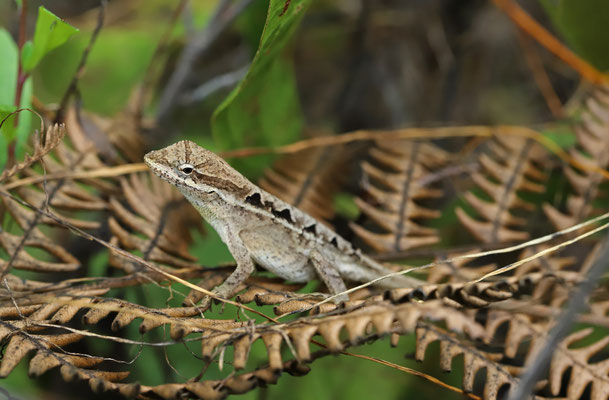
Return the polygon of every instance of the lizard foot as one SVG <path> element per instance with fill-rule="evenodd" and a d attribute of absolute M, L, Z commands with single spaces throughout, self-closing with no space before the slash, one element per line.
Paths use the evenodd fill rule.
<path fill-rule="evenodd" d="M 204 312 L 210 309 L 211 309 L 211 307 L 213 302 L 213 298 L 210 296 L 207 295 L 203 297 L 198 307 L 200 310 L 201 308 L 201 312 Z"/>
<path fill-rule="evenodd" d="M 222 286 L 213 289 L 212 292 L 216 296 L 215 298 L 211 296 L 207 295 L 203 297 L 200 303 L 199 307 L 202 311 L 206 311 L 210 309 L 214 303 L 216 304 L 223 303 L 221 299 L 227 299 L 231 297 L 227 294 L 231 294 L 227 290 L 223 290 Z"/>

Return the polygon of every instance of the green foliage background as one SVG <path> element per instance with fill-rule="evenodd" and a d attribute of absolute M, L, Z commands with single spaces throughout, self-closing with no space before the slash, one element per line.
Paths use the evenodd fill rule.
<path fill-rule="evenodd" d="M 236 22 L 235 29 L 251 46 L 251 64 L 244 78 L 220 103 L 200 105 L 211 109 L 209 121 L 192 121 L 193 129 L 185 128 L 169 139 L 190 138 L 218 151 L 251 146 L 277 146 L 301 139 L 305 123 L 291 46 L 298 35 L 298 28 L 309 7 L 315 6 L 311 0 L 271 0 L 255 2 Z M 27 43 L 20 55 L 9 29 L 14 29 L 18 11 L 14 2 L 6 1 L 0 7 L 7 27 L 0 30 L 0 114 L 3 118 L 16 109 L 15 98 L 18 58 L 22 57 L 23 69 L 32 76 L 26 81 L 20 107 L 30 107 L 32 93 L 43 103 L 58 103 L 74 74 L 92 31 L 90 23 L 79 31 L 42 8 L 38 17 L 32 41 Z M 91 52 L 85 72 L 79 84 L 84 109 L 108 116 L 114 115 L 125 108 L 134 86 L 142 80 L 159 38 L 159 24 L 166 23 L 167 10 L 175 6 L 170 1 L 149 0 L 136 18 L 126 25 L 112 24 L 104 28 Z M 241 398 L 282 399 L 333 399 L 404 398 L 415 393 L 418 399 L 459 397 L 404 373 L 362 360 L 342 356 L 325 358 L 313 364 L 311 373 L 305 378 L 283 377 L 278 385 L 248 393 Z M 609 55 L 606 44 L 609 40 L 609 1 L 540 0 L 555 28 L 575 51 L 601 69 L 609 69 Z M 165 368 L 165 356 L 186 376 L 197 375 L 202 363 L 182 348 L 173 348 L 166 354 L 146 348 L 130 369 L 134 372 L 132 378 L 148 385 L 183 378 Z M 401 365 L 414 367 L 414 361 L 403 356 L 413 348 L 414 337 L 402 338 L 398 350 L 390 348 L 386 339 L 354 351 L 391 361 Z M 213 229 L 208 229 L 209 234 L 196 240 L 191 249 L 203 264 L 211 265 L 232 260 Z M 9 142 L 17 137 L 19 157 L 32 130 L 32 115 L 21 112 L 19 126 L 4 125 L 0 138 L 0 164 L 5 164 Z M 20 395 L 42 397 L 46 389 L 27 379 L 25 362 L 0 386 Z M 149 306 L 165 306 L 166 292 L 151 285 L 137 291 L 122 293 L 128 301 L 145 302 Z M 195 29 L 205 27 L 216 5 L 215 1 L 192 1 L 190 5 Z M 249 176 L 256 178 L 272 159 L 268 157 L 255 157 L 237 162 L 235 166 Z M 108 258 L 102 254 L 94 259 L 89 274 L 102 275 Z M 179 43 L 187 39 L 187 30 L 181 21 L 171 35 Z M 553 131 L 547 132 L 564 146 L 571 144 L 574 138 Z M 213 366 L 205 377 L 218 378 L 226 374 Z M 447 383 L 459 386 L 459 371 L 446 377 Z M 135 324 L 129 336 L 140 339 Z M 161 339 L 158 333 L 150 333 L 145 339 Z M 439 374 L 438 367 L 430 364 L 427 370 Z M 445 224 L 453 224 L 454 218 L 447 213 Z M 255 347 L 259 359 L 263 358 L 263 348 Z M 333 47 L 322 40 L 318 46 Z M 154 104 L 147 112 L 154 116 Z M 179 298 L 169 304 L 179 305 Z M 98 341 L 92 346 L 103 346 Z M 345 208 L 352 207 L 347 200 Z M 221 318 L 234 318 L 232 314 Z M 186 291 L 175 285 L 176 290 Z"/>

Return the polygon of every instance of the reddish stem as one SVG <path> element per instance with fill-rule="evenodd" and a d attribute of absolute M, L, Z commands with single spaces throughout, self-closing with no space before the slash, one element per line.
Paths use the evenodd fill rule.
<path fill-rule="evenodd" d="M 24 72 L 21 60 L 21 52 L 26 41 L 27 25 L 27 0 L 22 0 L 20 14 L 18 44 L 18 53 L 17 57 L 18 61 L 18 70 L 15 100 L 15 106 L 19 109 L 21 102 L 24 84 L 28 78 L 28 74 Z M 16 145 L 15 140 L 12 140 L 8 148 L 8 164 L 9 166 L 15 162 L 15 149 Z M 15 114 L 14 123 L 15 129 L 18 125 L 19 117 L 19 113 Z"/>
<path fill-rule="evenodd" d="M 21 53 L 26 41 L 27 15 L 27 0 L 22 0 L 22 3 L 20 13 L 19 31 L 18 42 L 18 71 L 16 92 L 15 101 L 15 106 L 20 107 L 21 100 L 23 88 L 25 82 L 27 78 L 27 74 L 23 70 L 21 59 Z M 18 114 L 15 119 L 15 127 L 17 124 Z"/>

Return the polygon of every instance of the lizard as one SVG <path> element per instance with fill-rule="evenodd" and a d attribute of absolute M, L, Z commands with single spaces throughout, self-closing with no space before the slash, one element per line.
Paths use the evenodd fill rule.
<path fill-rule="evenodd" d="M 367 282 L 393 272 L 364 253 L 331 229 L 308 214 L 265 191 L 250 181 L 216 154 L 190 141 L 180 141 L 165 148 L 147 153 L 144 157 L 145 162 L 155 175 L 175 186 L 217 232 L 236 261 L 236 269 L 219 285 L 211 292 L 222 298 L 230 298 L 255 269 L 255 263 L 284 279 L 296 282 L 307 282 L 319 277 L 333 295 L 339 294 L 347 290 L 343 279 L 359 282 Z M 403 276 L 396 276 L 382 280 L 377 284 L 386 288 L 415 287 L 425 283 L 417 279 Z M 334 299 L 336 303 L 348 300 L 348 296 L 343 294 Z"/>

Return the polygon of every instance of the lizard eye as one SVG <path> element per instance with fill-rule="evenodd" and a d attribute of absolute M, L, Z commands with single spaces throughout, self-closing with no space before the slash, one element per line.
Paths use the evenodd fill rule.
<path fill-rule="evenodd" d="M 178 166 L 178 170 L 183 173 L 187 175 L 190 175 L 194 170 L 194 166 L 190 164 L 186 163 L 185 163 Z"/>

